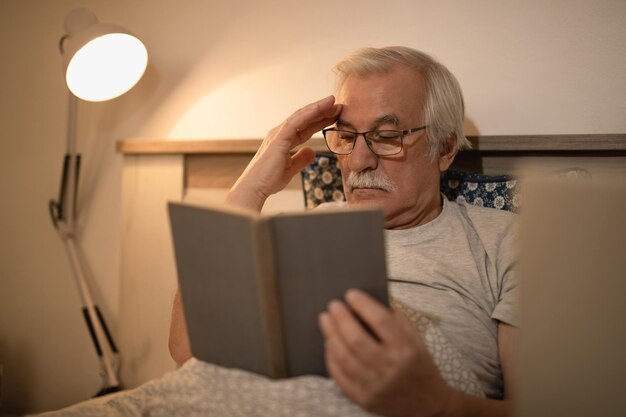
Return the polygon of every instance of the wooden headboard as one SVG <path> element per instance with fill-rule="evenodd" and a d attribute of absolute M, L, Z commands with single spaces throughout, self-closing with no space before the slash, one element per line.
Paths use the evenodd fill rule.
<path fill-rule="evenodd" d="M 517 174 L 521 167 L 561 166 L 566 167 L 581 167 L 593 172 L 609 173 L 626 177 L 626 134 L 593 135 L 528 135 L 506 136 L 478 136 L 468 137 L 473 149 L 460 152 L 453 167 L 460 169 L 488 174 Z M 178 154 L 184 156 L 185 188 L 229 187 L 234 182 L 259 147 L 262 139 L 200 140 L 162 140 L 129 139 L 118 142 L 117 151 L 126 155 L 155 155 Z M 307 145 L 318 151 L 328 151 L 322 138 L 313 138 Z"/>

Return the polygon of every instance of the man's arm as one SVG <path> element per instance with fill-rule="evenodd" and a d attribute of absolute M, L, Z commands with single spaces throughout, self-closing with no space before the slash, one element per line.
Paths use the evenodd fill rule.
<path fill-rule="evenodd" d="M 475 397 L 456 391 L 454 396 L 450 404 L 448 416 L 510 416 L 513 412 L 513 402 L 515 398 L 515 383 L 514 360 L 515 348 L 518 336 L 518 329 L 513 326 L 500 322 L 498 326 L 498 347 L 504 382 L 505 392 L 505 399 L 501 401 Z"/>
<path fill-rule="evenodd" d="M 180 296 L 180 290 L 177 290 L 173 303 L 170 326 L 169 339 L 169 347 L 170 355 L 179 366 L 192 357 L 187 328 Z"/>
<path fill-rule="evenodd" d="M 280 125 L 270 131 L 264 140 L 256 154 L 229 192 L 226 198 L 227 203 L 260 211 L 269 196 L 282 190 L 305 166 L 313 161 L 315 153 L 311 148 L 303 147 L 293 154 L 290 153 L 295 147 L 308 141 L 312 135 L 327 126 L 335 122 L 337 117 L 341 110 L 341 105 L 336 105 L 333 95 L 305 106 L 294 113 Z M 187 329 L 179 292 L 177 292 L 174 300 L 170 325 L 169 348 L 172 358 L 180 365 L 192 356 L 189 343 Z"/>
<path fill-rule="evenodd" d="M 329 304 L 328 311 L 320 315 L 320 325 L 326 341 L 326 359 L 329 373 L 348 397 L 358 404 L 370 411 L 387 416 L 506 416 L 511 414 L 510 392 L 512 375 L 513 348 L 516 336 L 516 328 L 503 324 L 499 325 L 499 351 L 505 382 L 507 402 L 470 396 L 447 385 L 437 369 L 419 332 L 414 329 L 406 317 L 401 312 L 389 310 L 359 290 L 351 290 L 346 295 L 347 306 L 342 302 L 334 301 Z M 379 340 L 372 337 L 361 325 L 350 310 L 357 314 L 374 332 Z"/>

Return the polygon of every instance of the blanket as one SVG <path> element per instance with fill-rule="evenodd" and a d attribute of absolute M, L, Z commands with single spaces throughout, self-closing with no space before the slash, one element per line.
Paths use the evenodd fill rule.
<path fill-rule="evenodd" d="M 305 376 L 276 380 L 242 370 L 225 368 L 192 358 L 179 369 L 134 389 L 77 404 L 61 410 L 40 414 L 40 417 L 70 417 L 87 416 L 100 417 L 139 416 L 168 417 L 173 415 L 234 417 L 247 416 L 303 417 L 308 416 L 323 417 L 328 416 L 357 417 L 372 416 L 345 397 L 333 380 L 318 376 Z M 448 384 L 469 394 L 483 396 L 478 379 L 466 366 L 463 359 L 427 317 L 406 306 L 394 302 L 394 307 L 404 312 L 412 323 L 423 335 L 434 360 Z"/>

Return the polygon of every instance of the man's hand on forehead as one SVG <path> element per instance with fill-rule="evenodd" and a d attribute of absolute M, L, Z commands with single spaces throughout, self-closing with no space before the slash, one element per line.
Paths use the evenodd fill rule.
<path fill-rule="evenodd" d="M 287 129 L 291 129 L 295 132 L 300 144 L 306 142 L 312 135 L 325 127 L 334 124 L 341 110 L 341 105 L 335 103 L 335 99 L 332 95 L 308 105 L 300 109 L 290 116 L 280 127 Z"/>
<path fill-rule="evenodd" d="M 308 141 L 314 133 L 334 123 L 342 108 L 340 104 L 335 104 L 335 99 L 332 95 L 301 108 L 276 127 L 269 132 L 252 160 L 230 191 L 226 199 L 229 203 L 260 211 L 269 196 L 282 190 L 296 174 L 308 164 L 312 162 L 315 156 L 314 150 L 308 147 L 303 147 L 293 154 L 290 152 L 296 147 Z"/>

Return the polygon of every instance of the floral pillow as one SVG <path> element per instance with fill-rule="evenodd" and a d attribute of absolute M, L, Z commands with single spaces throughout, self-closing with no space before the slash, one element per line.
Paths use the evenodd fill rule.
<path fill-rule="evenodd" d="M 500 209 L 510 211 L 518 211 L 520 205 L 519 186 L 518 182 L 514 177 L 507 175 L 492 176 L 453 170 L 448 170 L 442 175 L 440 185 L 441 191 L 450 201 L 464 202 L 464 201 L 474 205 Z"/>
<path fill-rule="evenodd" d="M 520 205 L 519 188 L 519 183 L 514 177 L 505 175 L 493 176 L 450 170 L 441 175 L 441 191 L 450 201 L 464 201 L 475 205 L 513 211 L 517 211 Z M 306 208 L 313 208 L 324 202 L 339 201 L 345 200 L 341 178 L 341 172 L 337 164 L 337 158 L 332 154 L 319 154 L 315 161 L 301 171 Z"/>
<path fill-rule="evenodd" d="M 315 207 L 324 202 L 341 201 L 345 200 L 341 176 L 341 172 L 337 164 L 337 157 L 333 154 L 319 154 L 313 163 L 304 168 L 301 172 L 305 201 L 305 207 L 309 209 Z"/>

